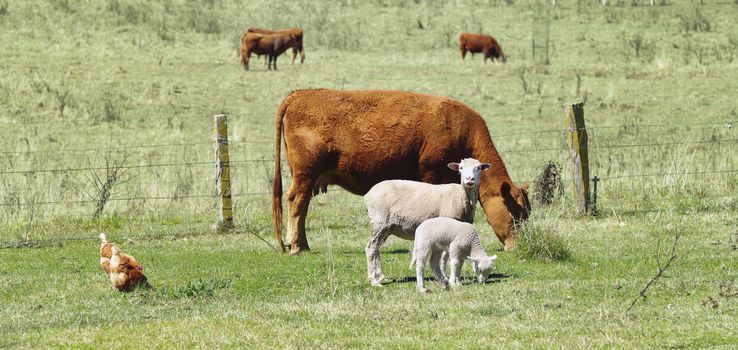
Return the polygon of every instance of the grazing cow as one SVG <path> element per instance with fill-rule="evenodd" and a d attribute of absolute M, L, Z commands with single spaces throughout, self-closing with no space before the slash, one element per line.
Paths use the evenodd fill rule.
<path fill-rule="evenodd" d="M 485 122 L 480 115 L 460 102 L 444 97 L 399 91 L 342 91 L 318 89 L 293 91 L 280 105 L 276 119 L 275 175 L 273 185 L 273 226 L 276 239 L 284 251 L 281 232 L 282 218 L 281 141 L 284 136 L 286 156 L 292 176 L 292 182 L 287 194 L 292 254 L 309 249 L 305 231 L 305 223 L 310 199 L 331 184 L 339 185 L 351 193 L 364 195 L 377 183 L 390 179 L 405 179 L 437 184 L 458 182 L 458 173 L 447 169 L 447 163 L 466 157 L 473 157 L 493 166 L 482 175 L 479 191 L 479 200 L 489 223 L 506 250 L 513 248 L 516 240 L 515 221 L 527 219 L 530 209 L 527 194 L 527 187 L 519 188 L 514 185 L 491 139 Z"/>
<path fill-rule="evenodd" d="M 285 52 L 289 48 L 295 46 L 295 40 L 294 36 L 286 34 L 260 34 L 247 32 L 243 34 L 240 52 L 241 62 L 247 71 L 251 53 L 268 56 L 268 69 L 272 69 L 277 70 L 276 62 L 278 56 Z"/>
<path fill-rule="evenodd" d="M 471 52 L 472 56 L 476 53 L 482 52 L 484 55 L 484 63 L 489 58 L 492 62 L 495 58 L 504 63 L 507 59 L 501 48 L 495 39 L 488 35 L 482 35 L 463 32 L 460 36 L 459 40 L 461 53 L 461 62 L 463 63 L 467 52 Z"/>
<path fill-rule="evenodd" d="M 251 27 L 246 31 L 248 32 L 262 34 L 285 34 L 294 36 L 295 40 L 295 44 L 292 48 L 292 52 L 293 54 L 291 64 L 293 64 L 299 51 L 301 58 L 300 64 L 304 63 L 305 56 L 303 44 L 303 30 L 299 28 L 294 28 L 282 30 L 271 30 L 256 28 Z"/>

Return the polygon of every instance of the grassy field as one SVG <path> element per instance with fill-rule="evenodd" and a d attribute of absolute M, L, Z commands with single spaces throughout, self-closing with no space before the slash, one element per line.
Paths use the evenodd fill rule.
<path fill-rule="evenodd" d="M 182 348 L 186 347 L 311 348 L 656 348 L 736 348 L 738 316 L 738 104 L 738 6 L 732 1 L 674 1 L 653 7 L 626 1 L 560 1 L 556 8 L 530 1 L 295 1 L 291 2 L 196 0 L 49 0 L 30 2 L 0 0 L 0 341 L 0 348 Z M 478 210 L 476 223 L 488 252 L 498 253 L 498 263 L 489 284 L 472 284 L 470 266 L 464 266 L 465 286 L 446 292 L 432 282 L 430 295 L 417 294 L 409 265 L 411 242 L 391 238 L 382 253 L 386 275 L 396 280 L 382 288 L 369 287 L 363 250 L 370 233 L 361 198 L 334 188 L 312 200 L 307 232 L 313 251 L 299 256 L 280 255 L 272 246 L 269 206 L 274 149 L 274 116 L 279 103 L 293 89 L 321 87 L 340 89 L 401 89 L 454 97 L 481 113 L 515 182 L 535 181 L 547 161 L 558 164 L 564 186 L 550 206 L 535 202 L 525 233 L 544 238 L 530 249 L 505 254 Z M 591 175 L 598 175 L 598 216 L 576 215 L 564 136 L 564 103 L 584 101 L 590 144 Z M 243 31 L 249 27 L 305 28 L 306 63 L 293 65 L 283 56 L 275 73 L 254 60 L 248 73 L 239 66 L 238 47 Z M 215 210 L 210 115 L 228 113 L 237 228 L 227 233 L 214 233 Z M 96 236 L 100 230 L 143 264 L 155 291 L 113 292 L 98 264 Z M 479 54 L 461 66 L 456 41 L 461 30 L 494 34 L 509 57 L 508 64 L 483 64 Z M 121 172 L 99 217 L 94 215 L 100 199 L 93 180 L 106 177 L 111 164 L 121 164 Z M 676 260 L 628 313 L 628 307 L 667 259 L 676 236 Z M 549 65 L 532 55 L 532 39 L 543 40 L 549 28 Z M 568 257 L 559 259 L 533 254 L 560 246 Z M 541 194 L 534 184 L 532 199 Z"/>

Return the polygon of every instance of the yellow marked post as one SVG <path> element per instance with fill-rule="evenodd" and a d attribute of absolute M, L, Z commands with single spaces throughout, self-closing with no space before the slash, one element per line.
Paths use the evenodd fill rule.
<path fill-rule="evenodd" d="M 577 199 L 577 206 L 579 214 L 584 214 L 589 213 L 590 203 L 588 149 L 587 145 L 588 139 L 584 118 L 583 107 L 583 103 L 567 104 L 565 110 L 567 134 L 567 141 L 572 161 L 575 195 Z"/>
<path fill-rule="evenodd" d="M 216 188 L 218 200 L 218 220 L 215 228 L 220 231 L 230 229 L 234 227 L 233 216 L 233 210 L 231 194 L 231 189 L 228 142 L 227 119 L 227 115 L 223 114 L 213 116 L 215 170 Z"/>

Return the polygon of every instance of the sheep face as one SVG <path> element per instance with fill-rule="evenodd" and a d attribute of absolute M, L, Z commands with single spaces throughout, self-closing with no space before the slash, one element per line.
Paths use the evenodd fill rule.
<path fill-rule="evenodd" d="M 492 166 L 488 163 L 482 163 L 475 159 L 471 158 L 467 158 L 458 163 L 449 163 L 448 166 L 451 169 L 460 172 L 461 184 L 466 188 L 478 187 L 480 182 L 481 172 L 490 168 Z"/>
<path fill-rule="evenodd" d="M 497 259 L 496 255 L 491 256 L 486 256 L 473 258 L 468 256 L 468 259 L 473 261 L 477 267 L 476 272 L 477 270 L 477 279 L 479 283 L 485 283 L 489 274 L 493 267 L 493 262 Z"/>

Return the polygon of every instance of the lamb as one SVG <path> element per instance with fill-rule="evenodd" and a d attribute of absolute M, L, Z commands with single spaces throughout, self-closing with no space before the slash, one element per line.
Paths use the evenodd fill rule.
<path fill-rule="evenodd" d="M 417 288 L 420 293 L 429 291 L 424 287 L 423 275 L 425 268 L 425 264 L 429 254 L 431 268 L 435 275 L 437 280 L 447 286 L 456 287 L 460 285 L 459 278 L 462 266 L 465 259 L 473 260 L 473 269 L 479 283 L 484 283 L 497 256 L 488 256 L 481 243 L 477 232 L 472 224 L 445 217 L 439 217 L 426 220 L 417 228 L 410 267 L 416 267 Z M 448 280 L 443 272 L 442 261 L 444 251 L 448 258 L 451 268 Z"/>
<path fill-rule="evenodd" d="M 449 163 L 447 167 L 460 173 L 461 177 L 461 184 L 444 184 L 438 185 L 406 180 L 387 180 L 379 183 L 370 189 L 364 197 L 364 199 L 372 226 L 372 236 L 365 249 L 368 268 L 368 278 L 373 286 L 380 286 L 385 277 L 382 272 L 379 248 L 391 234 L 407 240 L 413 240 L 417 227 L 425 220 L 436 217 L 447 217 L 466 222 L 473 223 L 475 209 L 479 196 L 478 190 L 482 171 L 489 169 L 491 165 L 472 158 L 467 158 L 458 163 Z"/>

